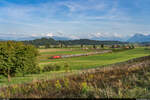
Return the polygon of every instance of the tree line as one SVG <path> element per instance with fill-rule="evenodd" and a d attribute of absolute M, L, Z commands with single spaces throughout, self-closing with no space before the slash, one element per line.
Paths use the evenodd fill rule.
<path fill-rule="evenodd" d="M 38 39 L 26 41 L 21 41 L 24 42 L 26 44 L 30 44 L 34 45 L 38 47 L 39 46 L 44 46 L 49 47 L 51 45 L 60 45 L 62 48 L 63 46 L 66 47 L 69 45 L 108 45 L 123 44 L 127 44 L 128 42 L 113 41 L 101 41 L 95 40 L 85 39 L 71 40 L 67 40 L 61 41 L 63 40 L 57 40 L 59 41 L 52 39 L 54 38 L 40 38 L 42 39 Z"/>

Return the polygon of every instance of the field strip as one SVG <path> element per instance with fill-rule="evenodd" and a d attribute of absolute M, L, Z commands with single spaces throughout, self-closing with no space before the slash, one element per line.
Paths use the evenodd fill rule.
<path fill-rule="evenodd" d="M 46 52 L 50 52 L 63 51 L 71 51 L 71 49 L 39 49 L 40 54 L 41 53 Z"/>
<path fill-rule="evenodd" d="M 99 51 L 99 52 L 97 51 L 97 52 L 82 53 L 82 54 L 68 54 L 68 55 L 64 55 L 64 54 L 57 55 L 58 56 L 62 57 L 58 59 L 61 59 L 61 58 L 73 58 L 73 57 L 81 57 L 81 56 L 92 56 L 92 55 L 97 55 L 97 54 L 105 54 L 105 53 L 111 53 L 112 52 L 112 50 L 103 50 L 103 51 Z M 39 61 L 47 61 L 48 59 L 43 59 Z M 40 63 L 40 64 L 47 64 L 47 63 Z M 52 56 L 49 56 L 49 57 L 52 57 Z M 53 59 L 51 58 L 51 59 Z M 55 56 L 56 56 L 56 55 Z"/>
<path fill-rule="evenodd" d="M 113 51 L 111 50 L 104 50 L 106 51 L 94 52 L 86 53 L 80 54 L 68 55 L 62 55 L 61 58 L 67 58 L 74 57 L 87 56 L 91 55 L 100 54 L 109 53 Z"/>
<path fill-rule="evenodd" d="M 80 77 L 80 75 L 84 74 L 88 74 L 101 73 L 107 73 L 109 74 L 111 72 L 118 73 L 122 73 L 122 74 L 126 72 L 127 70 L 127 72 L 131 72 L 134 71 L 139 70 L 145 67 L 150 67 L 150 56 L 145 56 L 143 57 L 135 58 L 127 61 L 114 64 L 112 64 L 96 68 L 94 68 L 79 70 L 75 71 L 75 75 L 73 74 L 71 75 L 70 73 L 70 77 L 74 76 L 76 75 Z"/>

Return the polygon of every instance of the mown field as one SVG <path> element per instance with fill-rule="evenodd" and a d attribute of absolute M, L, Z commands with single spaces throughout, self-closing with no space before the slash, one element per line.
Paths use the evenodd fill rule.
<path fill-rule="evenodd" d="M 46 64 L 57 64 L 61 66 L 63 66 L 66 62 L 69 65 L 71 70 L 75 70 L 84 69 L 97 67 L 111 64 L 119 62 L 127 61 L 127 60 L 139 57 L 150 55 L 150 54 L 149 50 L 145 50 L 145 48 L 137 48 L 135 49 L 128 50 L 117 52 L 108 53 L 104 54 L 100 54 L 87 56 L 77 57 L 71 58 L 55 59 L 47 59 L 43 61 L 40 61 L 40 66 L 42 66 Z"/>
<path fill-rule="evenodd" d="M 100 50 L 88 49 L 90 50 L 85 50 L 78 48 L 65 48 L 61 49 L 59 48 L 55 49 L 57 48 L 53 49 L 54 48 L 50 49 L 39 49 L 40 55 L 38 58 L 39 61 L 45 61 L 49 58 L 56 55 L 65 55 L 78 54 L 92 52 L 98 51 Z"/>
<path fill-rule="evenodd" d="M 45 58 L 41 60 L 39 60 L 39 64 L 42 70 L 43 67 L 48 64 L 53 65 L 57 64 L 59 67 L 60 65 L 60 69 L 56 71 L 52 71 L 42 72 L 39 74 L 28 74 L 24 76 L 21 76 L 19 75 L 11 78 L 11 82 L 8 82 L 8 80 L 6 77 L 0 76 L 0 86 L 6 86 L 12 84 L 22 84 L 38 80 L 45 79 L 49 80 L 52 79 L 58 78 L 62 78 L 62 76 L 67 76 L 71 74 L 76 74 L 82 69 L 94 68 L 99 67 L 106 66 L 107 68 L 107 65 L 114 64 L 119 62 L 123 62 L 131 59 L 140 57 L 150 55 L 150 51 L 145 49 L 146 48 L 140 47 L 142 48 L 137 48 L 128 50 L 118 51 L 111 53 L 101 54 L 86 56 L 77 57 L 73 58 L 55 59 L 51 59 Z M 41 49 L 39 58 L 43 56 L 48 54 L 49 55 L 53 54 L 58 55 L 62 54 L 62 55 L 66 54 L 70 54 L 71 52 L 75 54 L 85 53 L 89 52 L 93 52 L 96 50 L 87 50 L 87 51 L 79 49 L 80 48 L 76 49 L 72 49 L 72 51 L 69 49 Z M 63 67 L 67 64 L 69 67 L 69 72 L 67 71 L 66 73 L 66 69 Z"/>

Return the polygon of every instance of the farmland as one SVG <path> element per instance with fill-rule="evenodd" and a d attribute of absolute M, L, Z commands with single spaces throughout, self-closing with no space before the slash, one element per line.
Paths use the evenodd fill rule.
<path fill-rule="evenodd" d="M 130 59 L 136 58 L 149 55 L 150 54 L 149 50 L 145 50 L 145 48 L 137 48 L 135 49 L 127 50 L 123 51 L 119 51 L 111 53 L 100 54 L 96 55 L 84 56 L 72 58 L 54 59 L 48 59 L 49 56 L 46 58 L 39 60 L 39 64 L 41 69 L 44 68 L 45 65 L 55 65 L 55 64 L 61 67 L 58 71 L 43 72 L 39 74 L 30 74 L 26 75 L 23 77 L 20 76 L 16 77 L 12 77 L 12 81 L 10 82 L 7 81 L 7 78 L 3 78 L 3 76 L 0 80 L 3 82 L 0 82 L 0 86 L 10 84 L 20 84 L 26 82 L 30 82 L 33 80 L 48 78 L 49 79 L 61 76 L 63 73 L 63 75 L 67 74 L 65 68 L 64 69 L 65 64 L 68 64 L 69 68 L 72 72 L 76 72 L 78 69 L 79 71 L 82 69 L 94 68 L 103 66 L 107 66 L 108 65 L 126 61 Z M 67 54 L 71 54 L 72 51 L 69 51 L 68 49 L 63 49 L 62 51 L 59 49 L 58 48 L 55 52 L 53 49 L 47 50 L 46 48 L 45 51 L 41 53 L 39 57 L 40 58 L 43 56 L 47 55 L 47 54 L 50 55 L 54 53 L 56 55 L 62 54 L 61 55 Z M 74 49 L 74 54 L 85 53 L 90 52 L 96 51 L 94 50 L 89 50 L 87 51 L 79 49 Z M 44 50 L 39 49 L 42 51 Z M 44 52 L 45 52 L 47 53 L 45 54 Z M 68 52 L 66 51 L 67 50 L 68 50 Z"/>
<path fill-rule="evenodd" d="M 57 98 L 59 97 L 64 98 L 68 97 L 83 98 L 131 98 L 149 98 L 150 94 L 148 93 L 150 92 L 149 87 L 150 77 L 149 79 L 150 68 L 149 70 L 150 61 L 149 63 L 150 56 L 146 56 L 148 57 L 143 57 L 125 62 L 126 63 L 122 63 L 107 67 L 106 69 L 104 68 L 99 68 L 82 73 L 78 73 L 77 75 L 70 75 L 63 78 L 56 78 L 53 80 L 46 80 L 46 79 L 34 81 L 32 83 L 20 85 L 12 85 L 8 87 L 2 88 L 1 91 L 0 96 L 3 97 L 9 97 L 13 98 L 14 97 L 18 97 L 23 98 L 21 97 L 28 98 L 41 98 L 45 97 L 50 98 Z"/>
<path fill-rule="evenodd" d="M 114 80 L 114 84 L 118 84 L 118 80 L 121 80 L 121 83 L 123 79 L 128 80 L 132 83 L 133 82 L 129 79 L 132 77 L 136 74 L 138 77 L 142 77 L 145 73 L 149 74 L 149 68 L 148 70 L 149 63 L 148 63 L 150 58 L 146 58 L 146 59 L 142 58 L 142 62 L 138 60 L 136 61 L 132 61 L 132 59 L 137 59 L 141 57 L 148 56 L 150 55 L 150 50 L 144 47 L 137 47 L 133 49 L 111 48 L 106 47 L 108 48 L 102 49 L 92 49 L 70 48 L 56 48 L 42 49 L 38 49 L 40 53 L 38 57 L 37 58 L 37 63 L 39 64 L 40 68 L 40 73 L 34 74 L 27 74 L 23 76 L 18 74 L 15 75 L 17 76 L 12 77 L 10 83 L 7 79 L 7 78 L 1 75 L 0 78 L 0 86 L 1 88 L 9 86 L 11 86 L 7 89 L 11 91 L 15 87 L 19 87 L 23 85 L 23 89 L 27 89 L 27 91 L 23 94 L 23 92 L 16 92 L 19 91 L 24 91 L 26 90 L 19 90 L 16 88 L 14 94 L 9 93 L 8 97 L 17 97 L 17 95 L 27 95 L 25 96 L 28 97 L 38 97 L 36 98 L 43 96 L 48 97 L 52 97 L 58 95 L 61 97 L 66 97 L 70 96 L 71 95 L 74 97 L 86 97 L 91 94 L 89 94 L 88 89 L 82 90 L 82 88 L 89 88 L 89 84 L 94 84 L 93 89 L 98 89 L 94 86 L 97 86 L 97 81 L 102 79 L 101 78 L 97 79 L 95 75 L 101 76 L 99 70 L 105 69 L 109 68 L 113 70 L 114 76 L 113 74 L 109 74 L 108 76 L 110 77 L 111 75 L 115 77 Z M 83 54 L 95 52 L 100 52 L 105 51 L 107 50 L 111 50 L 112 52 L 100 54 L 96 54 L 85 56 L 66 58 L 55 59 L 51 59 L 52 56 L 59 55 L 59 56 L 64 55 L 79 54 Z M 31 91 L 31 94 L 26 93 L 31 90 L 30 89 L 24 84 L 29 84 L 29 85 L 38 83 L 40 85 L 41 82 L 46 85 L 42 87 L 40 87 L 46 89 L 44 90 L 39 90 L 41 91 L 39 95 L 34 94 L 35 92 L 38 87 L 31 86 L 28 87 L 32 87 L 36 88 Z M 70 88 L 69 90 L 63 87 L 62 89 L 59 87 L 62 87 L 62 79 L 66 79 L 71 83 L 66 83 L 69 84 L 75 84 L 75 88 L 73 89 Z M 129 66 L 133 65 L 139 67 L 134 69 L 133 70 L 133 74 L 127 69 L 126 69 L 127 64 Z M 145 64 L 146 68 L 144 73 L 140 71 L 142 67 L 139 68 L 140 63 Z M 84 80 L 91 76 L 86 76 L 89 75 L 93 75 L 90 77 L 94 77 L 96 78 L 92 78 L 95 83 L 91 83 L 87 81 Z M 73 91 L 77 93 L 79 92 L 81 95 L 77 94 L 63 95 L 63 91 L 73 93 Z M 105 97 L 109 96 L 111 97 L 119 95 L 114 93 L 114 95 L 112 95 L 108 94 L 107 96 L 98 95 L 99 96 Z M 103 77 L 104 79 L 109 80 L 111 79 L 107 77 L 107 73 L 103 72 L 105 77 Z M 129 77 L 124 77 L 123 74 L 125 72 L 130 73 Z M 51 89 L 56 92 L 49 94 L 48 89 Z M 4 97 L 7 95 L 4 95 L 6 91 L 3 91 L 0 95 L 0 96 Z M 82 86 L 78 89 L 82 91 L 73 90 L 78 87 L 77 86 L 77 85 Z M 106 87 L 111 89 L 107 91 L 113 91 L 113 87 L 112 87 Z M 115 70 L 120 70 L 120 73 L 116 73 Z M 103 86 L 103 93 L 104 92 L 106 92 L 105 88 Z M 113 66 L 118 66 L 117 69 L 113 68 Z M 77 82 L 73 82 L 75 76 L 75 81 L 77 78 Z M 121 76 L 116 78 L 116 74 Z M 60 91 L 57 95 L 57 90 L 61 90 Z M 80 74 L 83 77 L 79 78 Z M 47 85 L 45 82 L 46 80 L 48 83 Z M 131 65 L 130 64 L 129 60 L 131 60 Z M 140 89 L 141 90 L 141 86 L 138 86 Z M 121 66 L 117 65 L 121 63 Z M 108 83 L 104 85 L 108 86 Z M 128 84 L 124 84 L 125 87 Z M 86 74 L 81 74 L 83 73 L 88 73 Z M 50 87 L 46 87 L 49 85 L 50 85 Z M 78 81 L 78 80 L 82 80 L 83 81 Z M 100 90 L 102 87 L 99 87 Z M 150 76 L 146 76 L 147 78 Z M 144 84 L 147 84 L 148 80 L 147 82 Z M 42 92 L 45 91 L 44 94 Z M 130 91 L 126 91 L 127 93 Z M 55 68 L 56 66 L 56 69 L 52 69 Z M 136 93 L 138 90 L 137 88 Z M 125 63 L 122 62 L 127 62 Z M 53 82 L 51 83 L 48 82 Z M 111 83 L 110 86 L 112 85 Z M 97 91 L 96 94 L 97 96 Z"/>
<path fill-rule="evenodd" d="M 70 66 L 72 70 L 80 69 L 84 69 L 89 68 L 97 67 L 101 66 L 115 63 L 120 62 L 127 61 L 127 60 L 143 56 L 146 56 L 150 54 L 150 52 L 148 50 L 144 50 L 144 48 L 138 48 L 134 49 L 120 52 L 116 52 L 110 53 L 102 54 L 87 56 L 72 58 L 56 59 L 48 59 L 40 62 L 40 64 L 41 66 L 47 64 L 55 64 L 55 63 L 59 65 L 64 65 L 62 64 L 67 63 L 72 66 Z"/>

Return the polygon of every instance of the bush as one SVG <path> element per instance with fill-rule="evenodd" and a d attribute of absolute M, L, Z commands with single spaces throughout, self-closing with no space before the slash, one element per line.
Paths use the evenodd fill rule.
<path fill-rule="evenodd" d="M 61 66 L 56 64 L 55 65 L 55 70 L 57 71 L 61 69 Z"/>
<path fill-rule="evenodd" d="M 66 71 L 67 73 L 70 69 L 70 68 L 67 62 L 66 64 L 65 62 L 64 67 L 64 68 Z"/>
<path fill-rule="evenodd" d="M 7 42 L 0 42 L 0 74 L 7 76 L 8 76 L 8 80 L 9 79 L 11 75 L 12 76 L 16 74 L 17 73 L 22 73 L 22 75 L 30 73 L 33 73 L 37 72 L 39 67 L 37 65 L 36 58 L 38 55 L 38 51 L 34 46 L 30 45 L 26 45 L 20 42 L 17 42 L 9 41 Z"/>
<path fill-rule="evenodd" d="M 56 64 L 55 65 L 49 64 L 47 65 L 46 65 L 43 67 L 42 72 L 57 71 L 61 69 L 61 66 Z"/>
<path fill-rule="evenodd" d="M 143 50 L 150 50 L 150 48 L 146 48 Z"/>

